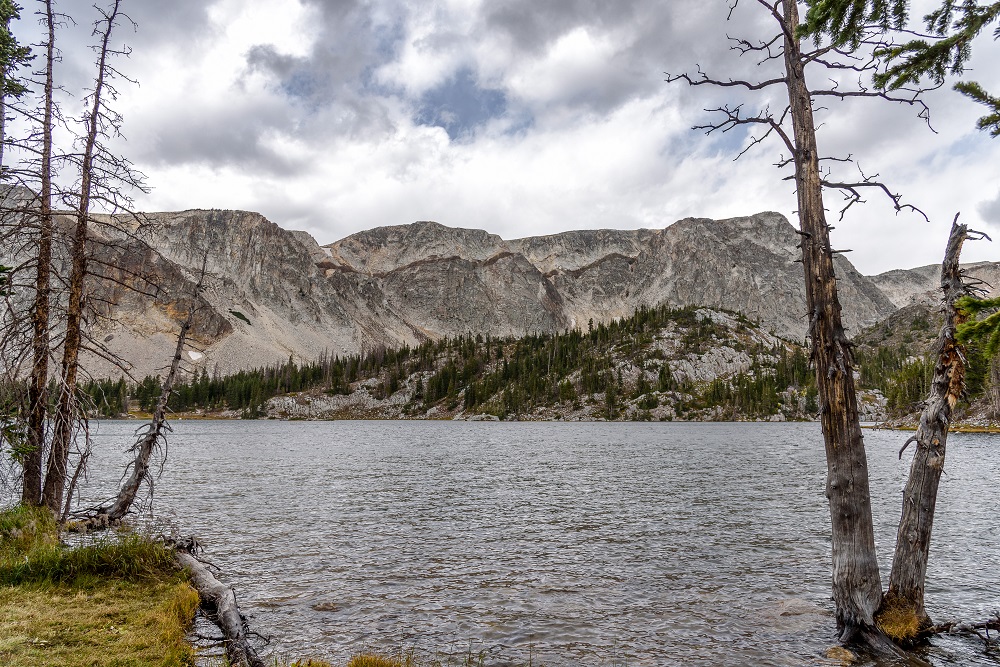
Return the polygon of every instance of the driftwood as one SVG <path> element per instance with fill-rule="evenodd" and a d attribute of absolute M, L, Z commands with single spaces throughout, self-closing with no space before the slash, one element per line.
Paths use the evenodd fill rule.
<path fill-rule="evenodd" d="M 149 479 L 150 459 L 154 450 L 164 436 L 164 429 L 170 430 L 166 420 L 166 408 L 178 373 L 187 334 L 191 327 L 195 310 L 192 306 L 180 330 L 175 351 L 168 374 L 163 384 L 161 393 L 154 410 L 154 415 L 144 434 L 132 449 L 136 453 L 129 478 L 122 487 L 115 502 L 107 512 L 109 524 L 121 521 L 129 511 L 134 502 L 143 481 Z"/>
<path fill-rule="evenodd" d="M 202 608 L 223 633 L 226 656 L 231 667 L 266 667 L 263 660 L 249 641 L 249 632 L 246 620 L 239 608 L 233 588 L 220 582 L 202 561 L 195 557 L 196 545 L 193 540 L 185 544 L 176 544 L 176 559 L 179 565 L 191 573 L 191 583 L 199 594 Z"/>
<path fill-rule="evenodd" d="M 929 631 L 938 634 L 948 634 L 971 635 L 977 636 L 989 645 L 991 644 L 995 645 L 1000 644 L 1000 635 L 993 637 L 989 634 L 991 630 L 1000 634 L 1000 610 L 996 610 L 992 619 L 982 622 L 949 622 L 933 626 Z"/>

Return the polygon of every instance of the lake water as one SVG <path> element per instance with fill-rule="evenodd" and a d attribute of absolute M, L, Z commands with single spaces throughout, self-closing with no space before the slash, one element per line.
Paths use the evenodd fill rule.
<path fill-rule="evenodd" d="M 486 664 L 585 665 L 827 665 L 822 653 L 835 642 L 829 586 L 829 525 L 822 440 L 817 424 L 553 423 L 176 421 L 163 476 L 156 486 L 155 515 L 182 533 L 196 535 L 236 589 L 254 630 L 273 637 L 268 654 L 329 659 L 341 664 L 359 649 L 406 650 L 456 663 L 469 652 L 484 655 Z M 986 619 L 1000 604 L 997 481 L 1000 477 L 1000 437 L 996 436 L 952 434 L 939 500 L 927 587 L 928 609 L 934 619 Z M 879 555 L 888 567 L 909 459 L 898 461 L 895 454 L 908 433 L 867 431 Z M 103 422 L 97 431 L 88 498 L 113 494 L 135 422 Z M 942 638 L 926 654 L 935 665 L 1000 665 L 1000 654 L 967 639 Z"/>

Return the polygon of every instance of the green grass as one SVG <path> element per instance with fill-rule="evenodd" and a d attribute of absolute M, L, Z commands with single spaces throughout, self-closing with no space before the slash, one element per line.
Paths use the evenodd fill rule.
<path fill-rule="evenodd" d="M 0 664 L 10 667 L 182 667 L 194 664 L 195 652 L 184 637 L 198 605 L 198 597 L 174 563 L 170 550 L 153 540 L 131 533 L 110 534 L 89 545 L 71 549 L 59 545 L 56 523 L 46 510 L 17 508 L 0 512 Z"/>
<path fill-rule="evenodd" d="M 0 585 L 13 586 L 27 584 L 58 584 L 81 585 L 92 579 L 118 579 L 126 581 L 155 581 L 170 576 L 176 571 L 172 551 L 160 543 L 132 532 L 112 532 L 102 536 L 92 544 L 68 549 L 59 544 L 56 522 L 47 511 L 20 507 L 0 514 Z"/>

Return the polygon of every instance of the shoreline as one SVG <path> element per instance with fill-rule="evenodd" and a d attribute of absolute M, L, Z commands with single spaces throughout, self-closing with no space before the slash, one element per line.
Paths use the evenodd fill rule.
<path fill-rule="evenodd" d="M 641 423 L 645 420 L 569 419 L 547 417 L 533 418 L 529 415 L 524 415 L 517 419 L 500 420 L 488 415 L 471 415 L 465 418 L 446 417 L 430 418 L 385 417 L 362 414 L 356 416 L 340 415 L 333 417 L 302 417 L 298 416 L 284 417 L 271 416 L 245 419 L 236 414 L 227 414 L 223 412 L 204 413 L 196 412 L 185 412 L 172 415 L 168 421 L 282 421 L 286 422 L 349 421 L 405 421 L 422 422 L 426 421 L 533 422 L 574 423 Z M 965 422 L 958 422 L 950 425 L 948 432 L 970 434 L 1000 434 L 1000 424 L 981 424 Z M 733 423 L 737 424 L 782 423 L 818 423 L 819 420 L 798 420 L 776 421 L 759 419 L 753 420 L 688 420 L 674 419 L 655 423 Z M 862 422 L 861 428 L 871 430 L 891 430 L 907 432 L 917 431 L 918 422 L 897 423 L 875 422 Z M 141 422 L 150 418 L 149 414 L 133 412 L 126 416 L 108 417 L 102 419 Z"/>

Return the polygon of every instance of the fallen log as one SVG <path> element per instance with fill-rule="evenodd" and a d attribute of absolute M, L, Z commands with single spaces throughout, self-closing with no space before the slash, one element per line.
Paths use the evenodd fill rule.
<path fill-rule="evenodd" d="M 202 608 L 223 633 L 226 656 L 231 667 L 266 667 L 265 663 L 250 642 L 247 622 L 238 605 L 233 588 L 220 582 L 202 561 L 195 556 L 196 543 L 192 540 L 185 543 L 175 543 L 176 559 L 179 565 L 190 572 L 192 584 L 199 594 Z"/>
<path fill-rule="evenodd" d="M 992 637 L 988 634 L 992 631 L 1000 633 L 1000 610 L 996 610 L 992 618 L 986 621 L 980 622 L 947 622 L 936 625 L 931 628 L 931 632 L 938 634 L 956 634 L 966 636 L 975 635 L 984 641 L 988 645 L 995 645 L 1000 644 L 1000 636 Z"/>

